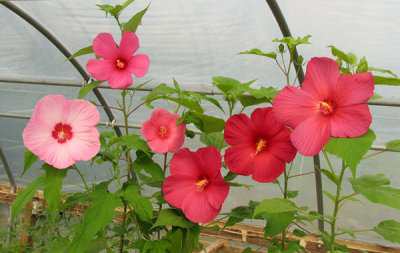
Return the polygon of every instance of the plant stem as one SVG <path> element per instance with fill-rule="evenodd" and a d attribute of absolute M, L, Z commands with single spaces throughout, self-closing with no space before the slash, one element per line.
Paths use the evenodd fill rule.
<path fill-rule="evenodd" d="M 284 189 L 283 193 L 284 195 L 284 199 L 287 199 L 288 191 L 288 180 L 289 178 L 285 168 L 284 173 Z M 281 239 L 282 247 L 282 251 L 285 251 L 286 237 L 286 232 L 287 232 L 285 228 L 284 231 L 282 233 L 282 241 Z"/>
<path fill-rule="evenodd" d="M 366 156 L 361 159 L 362 160 L 375 156 L 383 153 L 387 151 L 388 150 L 382 150 L 384 151 L 380 151 L 370 155 Z"/>
<path fill-rule="evenodd" d="M 344 174 L 346 167 L 346 166 L 343 160 L 342 162 L 342 166 L 339 178 L 337 182 L 337 189 L 335 202 L 334 211 L 332 216 L 333 218 L 331 224 L 331 231 L 330 244 L 331 252 L 334 252 L 335 248 L 335 241 L 336 233 L 335 235 L 336 226 L 335 228 L 337 217 L 337 216 L 339 209 L 340 198 L 342 179 L 343 181 Z"/>
<path fill-rule="evenodd" d="M 165 178 L 165 174 L 167 166 L 167 158 L 168 154 L 166 151 L 164 154 L 164 158 L 163 169 L 164 176 Z M 160 230 L 157 231 L 157 237 L 159 241 L 161 239 Z M 159 213 L 161 212 L 162 208 L 162 204 L 159 204 Z"/>
<path fill-rule="evenodd" d="M 87 191 L 90 192 L 90 190 L 83 175 L 82 174 L 76 166 L 73 166 L 73 167 L 78 173 L 82 180 L 82 181 L 84 184 Z"/>

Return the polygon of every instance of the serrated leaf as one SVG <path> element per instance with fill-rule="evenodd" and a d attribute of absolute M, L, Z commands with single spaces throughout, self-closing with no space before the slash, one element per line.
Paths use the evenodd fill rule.
<path fill-rule="evenodd" d="M 44 164 L 42 167 L 46 172 L 46 180 L 44 188 L 44 197 L 49 206 L 50 212 L 50 217 L 53 217 L 54 214 L 57 210 L 60 203 L 61 195 L 62 181 L 65 177 L 67 173 L 67 169 L 57 169 L 52 166 L 48 164 Z"/>
<path fill-rule="evenodd" d="M 247 91 L 250 92 L 248 93 L 259 99 L 264 98 L 269 99 L 267 100 L 272 101 L 279 92 L 280 91 L 273 87 L 262 87 L 258 89 L 249 88 Z"/>
<path fill-rule="evenodd" d="M 295 39 L 296 38 L 290 37 L 285 37 L 281 39 L 275 39 L 271 41 L 273 42 L 280 42 L 288 45 L 289 49 L 291 50 L 295 47 L 302 44 L 312 44 L 308 41 L 310 37 L 311 39 L 311 35 L 308 35 L 304 37 L 299 37 Z"/>
<path fill-rule="evenodd" d="M 140 172 L 143 170 L 147 173 L 151 175 L 154 180 L 163 181 L 165 178 L 165 176 L 162 168 L 147 155 L 144 152 L 138 151 L 136 153 L 136 161 L 135 159 L 133 166 L 134 164 L 135 171 Z"/>
<path fill-rule="evenodd" d="M 250 54 L 263 56 L 271 58 L 276 59 L 277 55 L 275 52 L 271 52 L 267 53 L 262 52 L 260 49 L 256 48 L 252 49 L 251 50 L 238 53 L 239 54 Z"/>
<path fill-rule="evenodd" d="M 400 79 L 392 77 L 388 77 L 378 76 L 374 75 L 374 81 L 375 85 L 386 85 L 399 86 L 400 84 Z"/>
<path fill-rule="evenodd" d="M 331 51 L 332 55 L 333 55 L 344 61 L 349 64 L 352 65 L 357 63 L 357 58 L 353 53 L 349 53 L 347 54 L 333 46 L 334 45 L 330 45 Z"/>
<path fill-rule="evenodd" d="M 122 138 L 123 144 L 127 146 L 129 149 L 134 150 L 140 150 L 147 154 L 149 154 L 150 151 L 146 141 L 142 139 L 141 140 L 141 136 L 132 134 L 128 135 L 124 135 Z"/>
<path fill-rule="evenodd" d="M 154 228 L 160 226 L 175 226 L 185 228 L 191 228 L 194 224 L 188 220 L 184 217 L 180 216 L 175 210 L 171 209 L 163 209 L 159 214 L 159 215 L 155 223 L 152 228 Z"/>
<path fill-rule="evenodd" d="M 267 103 L 270 102 L 270 99 L 266 98 L 257 98 L 251 95 L 241 95 L 236 98 L 239 100 L 243 107 L 246 107 L 256 105 L 263 103 Z"/>
<path fill-rule="evenodd" d="M 125 189 L 124 196 L 124 197 L 133 208 L 134 212 L 138 215 L 141 220 L 146 221 L 150 221 L 153 211 L 153 207 L 151 203 L 147 198 L 140 195 L 138 190 L 137 187 L 133 186 L 129 186 Z"/>
<path fill-rule="evenodd" d="M 31 152 L 27 148 L 24 155 L 24 167 L 23 171 L 20 176 L 21 178 L 25 173 L 32 165 L 33 164 L 37 161 L 38 157 Z"/>
<path fill-rule="evenodd" d="M 162 238 L 164 239 L 153 241 L 146 241 L 146 242 L 143 248 L 143 253 L 165 253 L 167 249 L 167 248 L 171 246 L 171 242 L 169 242 L 166 238 Z"/>
<path fill-rule="evenodd" d="M 87 192 L 83 192 L 81 193 L 76 193 L 68 197 L 68 198 L 60 207 L 60 211 L 64 211 L 65 209 L 71 205 L 78 203 L 85 203 L 91 200 Z"/>
<path fill-rule="evenodd" d="M 391 242 L 395 242 L 400 243 L 400 223 L 394 220 L 384 220 L 386 221 L 382 221 L 377 227 L 374 227 L 374 231 L 380 235 L 385 239 Z"/>
<path fill-rule="evenodd" d="M 280 212 L 278 213 L 262 213 L 261 215 L 267 223 L 264 230 L 264 235 L 265 237 L 269 237 L 274 236 L 284 231 L 292 222 L 293 221 L 295 212 Z"/>
<path fill-rule="evenodd" d="M 387 150 L 396 151 L 400 151 L 400 140 L 393 140 L 386 143 L 386 148 Z"/>
<path fill-rule="evenodd" d="M 92 46 L 88 46 L 84 48 L 82 48 L 80 49 L 71 56 L 68 58 L 66 59 L 69 60 L 70 60 L 76 57 L 92 53 L 94 53 Z"/>
<path fill-rule="evenodd" d="M 196 99 L 199 100 L 205 100 L 210 102 L 216 106 L 223 112 L 225 112 L 223 108 L 217 100 L 213 98 L 207 96 L 201 93 L 200 94 L 192 92 L 189 92 L 187 93 Z"/>
<path fill-rule="evenodd" d="M 372 144 L 376 137 L 373 131 L 369 129 L 365 134 L 359 137 L 355 138 L 338 138 L 332 137 L 329 141 L 325 146 L 325 150 L 330 153 L 344 160 L 349 167 L 352 172 L 354 177 L 356 176 L 356 168 L 358 164 L 370 148 Z"/>
<path fill-rule="evenodd" d="M 19 191 L 17 196 L 12 206 L 12 220 L 13 220 L 18 216 L 22 209 L 25 204 L 31 201 L 37 190 L 41 187 L 45 185 L 46 179 L 45 175 L 43 174 L 28 184 L 27 187 L 20 191 Z"/>
<path fill-rule="evenodd" d="M 225 142 L 223 133 L 221 132 L 214 132 L 212 133 L 205 133 L 201 135 L 200 136 L 200 141 L 207 146 L 214 146 L 220 151 L 224 148 L 230 146 Z"/>
<path fill-rule="evenodd" d="M 188 111 L 190 112 L 186 113 L 185 117 L 195 118 L 199 119 L 202 123 L 201 125 L 203 127 L 198 129 L 206 133 L 220 132 L 224 129 L 225 125 L 225 121 L 222 119 L 211 116 L 201 113 L 194 111 Z M 198 126 L 195 123 L 196 127 Z"/>
<path fill-rule="evenodd" d="M 248 90 L 248 88 L 249 84 L 243 84 L 239 81 L 235 79 L 227 77 L 219 76 L 214 76 L 213 78 L 212 76 L 213 83 L 219 90 L 223 92 L 225 96 L 233 95 L 235 96 L 239 96 Z"/>
<path fill-rule="evenodd" d="M 295 204 L 291 201 L 286 199 L 274 198 L 272 199 L 266 199 L 262 201 L 259 205 L 255 207 L 255 209 L 253 217 L 263 213 L 270 213 L 268 214 L 287 212 L 297 211 L 298 209 Z"/>
<path fill-rule="evenodd" d="M 91 82 L 80 89 L 78 97 L 78 99 L 82 99 L 91 91 L 95 88 L 102 83 L 104 82 L 102 81 L 93 81 Z"/>
<path fill-rule="evenodd" d="M 141 21 L 144 15 L 148 9 L 150 5 L 150 3 L 145 9 L 141 11 L 136 14 L 127 22 L 125 24 L 123 27 L 123 31 L 130 31 L 134 33 L 136 33 L 136 31 L 138 27 L 141 23 Z"/>

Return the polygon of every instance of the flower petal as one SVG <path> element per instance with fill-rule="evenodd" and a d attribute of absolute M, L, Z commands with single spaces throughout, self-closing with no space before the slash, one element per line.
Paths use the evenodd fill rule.
<path fill-rule="evenodd" d="M 211 184 L 207 187 L 206 191 L 208 199 L 208 202 L 216 209 L 220 209 L 226 198 L 229 192 L 230 187 L 228 183 L 224 181 L 220 173 L 218 173 L 217 177 L 212 180 Z"/>
<path fill-rule="evenodd" d="M 317 100 L 325 100 L 331 97 L 334 93 L 336 89 L 336 84 L 338 80 L 339 76 L 339 67 L 337 62 L 329 58 L 325 57 L 316 57 L 311 59 L 307 65 L 305 79 L 301 86 L 303 91 L 307 92 Z"/>
<path fill-rule="evenodd" d="M 182 202 L 183 200 L 190 192 L 195 191 L 195 180 L 192 178 L 188 178 L 180 176 L 175 175 L 171 175 L 166 178 L 163 183 L 162 190 L 164 197 L 167 202 L 173 206 L 178 208 L 182 208 Z"/>
<path fill-rule="evenodd" d="M 230 117 L 227 121 L 225 125 L 224 134 L 224 138 L 226 142 L 230 145 L 236 145 L 244 143 L 253 143 L 256 131 L 252 121 L 248 117 L 247 115 L 243 114 L 237 114 L 239 115 L 234 115 Z"/>
<path fill-rule="evenodd" d="M 186 126 L 183 122 L 176 126 L 176 124 L 173 128 L 169 128 L 169 135 L 167 139 L 168 148 L 168 152 L 173 153 L 174 153 L 183 145 L 185 138 Z"/>
<path fill-rule="evenodd" d="M 147 72 L 149 68 L 150 61 L 148 56 L 143 54 L 140 54 L 133 56 L 130 58 L 127 66 L 126 69 L 132 73 L 137 77 L 140 78 L 144 76 Z"/>
<path fill-rule="evenodd" d="M 199 148 L 196 152 L 196 153 L 200 159 L 202 172 L 208 176 L 208 177 L 213 178 L 218 174 L 220 174 L 220 170 L 222 166 L 222 158 L 220 153 L 215 146 L 208 146 L 210 147 Z"/>
<path fill-rule="evenodd" d="M 73 136 L 70 140 L 66 142 L 69 155 L 75 160 L 81 160 L 85 161 L 89 160 L 95 156 L 99 152 L 100 148 L 99 133 L 96 128 L 92 127 L 90 130 L 83 132 L 73 132 Z"/>
<path fill-rule="evenodd" d="M 147 143 L 149 147 L 153 152 L 161 154 L 168 152 L 169 152 L 169 143 L 166 141 L 160 138 L 153 138 L 155 139 L 147 140 Z"/>
<path fill-rule="evenodd" d="M 189 193 L 182 203 L 182 210 L 187 218 L 192 221 L 198 223 L 200 222 L 205 223 L 212 221 L 218 214 L 221 208 L 215 209 L 208 201 L 207 195 L 204 191 L 202 192 L 193 191 Z"/>
<path fill-rule="evenodd" d="M 200 166 L 202 165 L 197 154 L 196 153 L 191 151 L 187 148 L 183 148 L 178 151 L 178 152 L 174 154 L 170 162 L 170 169 L 171 175 L 177 175 L 189 178 L 194 178 L 192 179 L 197 180 L 201 175 L 202 177 L 202 170 Z"/>
<path fill-rule="evenodd" d="M 53 140 L 48 142 L 44 145 L 47 147 L 42 149 L 39 154 L 39 158 L 49 164 L 59 169 L 64 169 L 72 165 L 77 161 L 71 157 L 68 151 L 67 145 L 64 143 L 58 143 L 57 140 L 53 139 Z"/>
<path fill-rule="evenodd" d="M 310 118 L 299 125 L 297 127 L 291 134 L 291 139 L 292 143 L 301 154 L 307 156 L 313 156 L 319 153 L 325 144 L 328 142 L 331 137 L 331 128 L 329 119 L 319 115 Z"/>
<path fill-rule="evenodd" d="M 290 138 L 291 130 L 287 128 L 283 128 L 282 130 L 271 138 L 268 139 L 268 149 L 265 151 L 271 153 L 276 157 L 289 163 L 290 162 L 295 158 L 297 151 L 295 147 L 293 145 Z"/>
<path fill-rule="evenodd" d="M 125 70 L 119 70 L 115 72 L 114 72 L 112 76 L 108 79 L 108 82 L 111 88 L 118 89 L 124 89 L 131 85 L 132 83 L 132 76 L 130 72 Z"/>
<path fill-rule="evenodd" d="M 342 74 L 339 79 L 337 85 L 336 92 L 334 98 L 339 107 L 365 103 L 373 95 L 374 87 L 374 79 L 370 71 L 365 73 L 360 73 L 351 75 L 349 74 Z"/>
<path fill-rule="evenodd" d="M 136 52 L 139 47 L 139 41 L 137 35 L 130 31 L 125 31 L 122 36 L 119 47 L 119 57 L 123 58 L 124 59 L 128 59 Z"/>
<path fill-rule="evenodd" d="M 283 128 L 283 127 L 284 126 L 277 122 L 277 121 L 272 111 L 272 107 L 267 107 L 263 108 L 258 108 L 253 111 L 251 115 L 251 121 L 253 122 L 255 129 L 257 129 L 258 134 L 265 137 L 269 137 L 273 136 Z"/>
<path fill-rule="evenodd" d="M 97 80 L 103 81 L 107 80 L 117 71 L 118 71 L 116 68 L 115 63 L 109 60 L 97 59 L 90 59 L 87 64 L 86 67 L 87 70 L 90 74 L 93 77 Z"/>
<path fill-rule="evenodd" d="M 49 125 L 53 127 L 58 123 L 65 121 L 69 108 L 68 100 L 64 96 L 60 95 L 47 95 L 38 102 L 35 106 L 33 116 L 41 118 L 45 122 Z"/>
<path fill-rule="evenodd" d="M 261 152 L 261 153 L 257 155 L 256 159 L 254 161 L 254 167 L 252 175 L 252 177 L 255 181 L 263 183 L 267 183 L 275 181 L 284 171 L 285 169 L 285 164 L 282 160 L 267 152 Z"/>
<path fill-rule="evenodd" d="M 330 121 L 331 127 L 332 136 L 337 137 L 359 137 L 367 132 L 372 122 L 372 117 L 367 104 L 360 104 L 351 106 L 337 108 L 336 112 L 332 116 Z"/>
<path fill-rule="evenodd" d="M 68 116 L 64 123 L 69 124 L 72 128 L 72 132 L 88 131 L 88 129 L 92 129 L 95 125 L 99 123 L 100 119 L 99 113 L 97 109 L 94 105 L 87 101 L 80 99 L 74 99 L 69 101 L 70 108 Z"/>
<path fill-rule="evenodd" d="M 45 146 L 46 143 L 53 140 L 52 133 L 54 126 L 47 123 L 37 116 L 33 116 L 28 123 L 22 134 L 24 144 L 31 152 L 38 156 L 40 152 Z"/>
<path fill-rule="evenodd" d="M 276 118 L 279 123 L 286 125 L 292 128 L 296 127 L 307 119 L 319 113 L 317 109 L 318 101 L 308 94 L 302 90 L 292 86 L 286 86 L 282 91 L 278 93 L 273 102 L 273 111 Z"/>
<path fill-rule="evenodd" d="M 240 144 L 230 147 L 225 151 L 224 160 L 226 164 L 230 171 L 236 174 L 247 176 L 251 174 L 253 170 L 254 157 L 255 151 L 255 147 L 248 144 Z"/>
<path fill-rule="evenodd" d="M 111 60 L 115 60 L 118 54 L 118 49 L 116 45 L 112 35 L 108 33 L 101 33 L 94 39 L 93 44 L 93 50 L 96 54 L 97 55 L 105 59 Z"/>

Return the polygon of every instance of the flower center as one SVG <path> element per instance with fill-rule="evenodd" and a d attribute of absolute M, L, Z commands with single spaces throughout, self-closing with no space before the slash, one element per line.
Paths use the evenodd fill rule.
<path fill-rule="evenodd" d="M 319 103 L 319 110 L 322 115 L 327 116 L 332 115 L 334 113 L 334 109 L 335 109 L 333 105 L 331 104 L 333 103 L 330 103 L 322 101 L 322 102 Z"/>
<path fill-rule="evenodd" d="M 119 69 L 124 69 L 126 66 L 126 61 L 122 59 L 118 59 L 116 62 L 116 67 Z"/>
<path fill-rule="evenodd" d="M 204 190 L 208 184 L 208 180 L 205 178 L 201 180 L 196 183 L 196 190 L 197 192 L 201 192 L 204 191 Z"/>
<path fill-rule="evenodd" d="M 160 126 L 158 134 L 161 138 L 166 138 L 168 134 L 167 128 L 164 126 Z"/>
<path fill-rule="evenodd" d="M 56 124 L 53 131 L 52 132 L 52 137 L 56 139 L 57 139 L 58 143 L 65 143 L 66 141 L 71 139 L 73 135 L 71 126 L 67 124 L 57 123 L 59 124 Z"/>
<path fill-rule="evenodd" d="M 264 147 L 266 147 L 267 143 L 268 142 L 264 139 L 260 138 L 258 142 L 256 142 L 256 152 L 253 154 L 251 155 L 253 156 L 257 155 L 260 151 L 261 152 Z"/>

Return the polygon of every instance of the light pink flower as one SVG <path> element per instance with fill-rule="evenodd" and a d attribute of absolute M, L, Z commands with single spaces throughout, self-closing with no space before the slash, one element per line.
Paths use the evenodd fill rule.
<path fill-rule="evenodd" d="M 47 163 L 59 169 L 63 169 L 73 165 L 76 161 L 81 160 L 87 161 L 96 155 L 100 149 L 99 132 L 94 126 L 99 122 L 100 118 L 98 110 L 90 102 L 79 99 L 67 100 L 63 95 L 48 95 L 40 100 L 36 105 L 34 109 L 33 115 L 23 132 L 23 137 L 24 145 L 34 154 Z"/>
<path fill-rule="evenodd" d="M 294 129 L 291 135 L 291 140 L 293 144 L 302 155 L 311 156 L 318 154 L 331 137 L 358 137 L 367 132 L 372 121 L 372 118 L 367 104 L 364 103 L 373 95 L 374 85 L 374 79 L 370 72 L 355 74 L 343 74 L 339 76 L 339 67 L 336 61 L 328 58 L 312 58 L 308 64 L 305 79 L 301 89 L 291 86 L 285 87 L 275 98 L 273 102 L 273 111 L 276 117 L 279 122 Z"/>
<path fill-rule="evenodd" d="M 190 220 L 197 223 L 200 222 L 205 223 L 214 219 L 220 211 L 223 203 L 228 195 L 229 189 L 229 184 L 224 181 L 220 172 L 222 165 L 220 152 L 212 146 L 198 149 L 195 153 L 186 148 L 180 150 L 171 158 L 170 167 L 171 175 L 166 178 L 163 184 L 162 189 L 163 194 L 166 201 L 173 206 L 182 209 L 186 217 Z"/>
<path fill-rule="evenodd" d="M 89 60 L 86 66 L 87 70 L 95 79 L 103 81 L 107 80 L 111 87 L 117 89 L 124 89 L 132 84 L 132 73 L 139 78 L 144 76 L 147 72 L 149 68 L 149 57 L 143 54 L 133 55 L 139 49 L 139 44 L 138 37 L 133 33 L 129 31 L 124 31 L 119 47 L 118 48 L 111 34 L 105 33 L 101 33 L 93 40 L 93 49 L 96 55 L 104 59 L 93 59 Z"/>
<path fill-rule="evenodd" d="M 153 111 L 151 115 L 149 120 L 143 122 L 141 129 L 142 136 L 147 142 L 151 150 L 157 153 L 164 153 L 168 152 L 173 153 L 175 152 L 183 145 L 186 131 L 186 126 L 183 122 L 177 125 L 177 121 L 180 117 L 179 115 L 170 113 L 164 109 L 158 109 Z"/>

